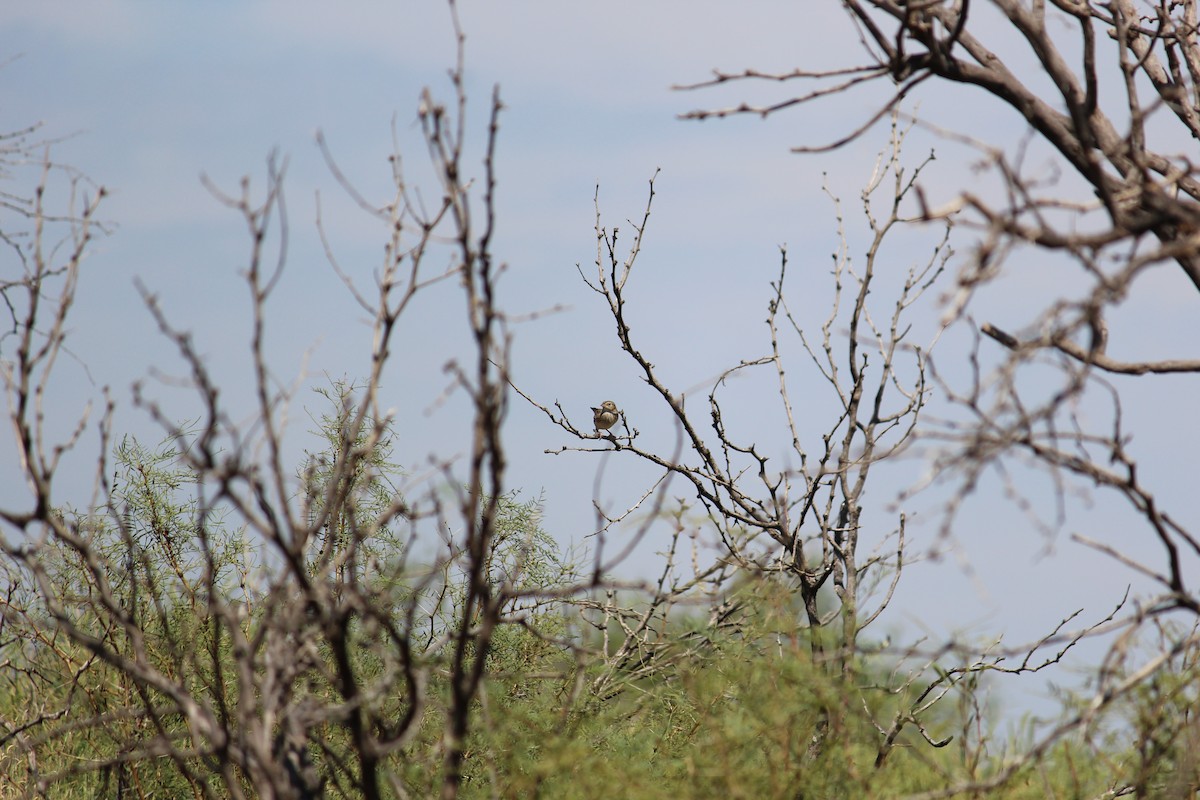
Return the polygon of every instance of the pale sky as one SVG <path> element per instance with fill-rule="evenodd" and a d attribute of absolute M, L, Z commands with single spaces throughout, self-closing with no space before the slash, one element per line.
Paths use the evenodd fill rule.
<path fill-rule="evenodd" d="M 341 266 L 369 283 L 387 233 L 350 203 L 322 161 L 314 136 L 322 130 L 339 165 L 366 197 L 387 203 L 393 133 L 415 181 L 427 177 L 415 111 L 422 86 L 448 100 L 455 42 L 444 3 L 215 2 L 188 4 L 123 2 L 9 4 L 0 17 L 0 86 L 4 131 L 41 121 L 56 160 L 73 165 L 112 192 L 102 215 L 117 225 L 86 264 L 69 346 L 91 373 L 65 363 L 49 412 L 72 416 L 106 384 L 121 405 L 116 428 L 154 442 L 156 429 L 130 404 L 130 385 L 155 370 L 183 372 L 134 290 L 135 277 L 155 292 L 176 324 L 191 329 L 233 404 L 246 399 L 248 300 L 237 274 L 249 251 L 241 220 L 201 186 L 201 175 L 232 194 L 245 174 L 261 190 L 267 156 L 275 150 L 288 161 L 289 266 L 268 311 L 271 366 L 278 379 L 321 386 L 326 376 L 355 378 L 366 373 L 370 326 L 325 261 L 314 227 L 317 194 Z M 829 142 L 867 118 L 881 95 L 876 89 L 774 116 L 696 123 L 676 118 L 687 110 L 785 94 L 779 85 L 677 93 L 670 86 L 704 79 L 712 70 L 826 68 L 859 62 L 858 42 L 835 2 L 685 3 L 463 3 L 470 126 L 481 143 L 492 84 L 505 102 L 498 150 L 499 258 L 510 266 L 501 284 L 501 305 L 515 315 L 564 306 L 565 310 L 516 327 L 514 373 L 522 388 L 544 402 L 560 401 L 584 427 L 592 405 L 614 398 L 646 438 L 669 451 L 675 437 L 666 415 L 617 346 L 605 309 L 580 281 L 574 265 L 590 270 L 595 253 L 593 197 L 597 183 L 607 226 L 641 216 L 649 177 L 661 168 L 647 241 L 628 291 L 643 349 L 677 390 L 693 387 L 768 347 L 764 314 L 781 244 L 791 252 L 790 302 L 815 331 L 829 306 L 829 256 L 837 245 L 833 208 L 821 189 L 823 173 L 842 199 L 852 251 L 865 245 L 856 198 L 888 136 L 884 124 L 844 151 L 821 156 L 791 154 L 790 146 Z M 1135 575 L 1065 538 L 1075 530 L 1159 560 L 1149 534 L 1111 503 L 1073 504 L 1064 531 L 1049 541 L 1030 528 L 994 484 L 983 486 L 958 521 L 952 557 L 911 567 L 880 629 L 1024 641 L 1083 606 L 1086 622 L 1102 618 Z M 464 343 L 460 296 L 450 284 L 436 289 L 402 326 L 396 359 L 380 391 L 406 420 L 396 457 L 414 471 L 466 447 L 461 403 L 435 404 L 446 383 L 441 367 Z M 515 396 L 507 429 L 510 486 L 546 500 L 545 525 L 562 543 L 580 543 L 593 527 L 592 497 L 601 464 L 600 501 L 613 510 L 637 497 L 653 473 L 623 457 L 542 453 L 569 441 Z M 1194 416 L 1196 378 L 1121 383 L 1143 473 L 1169 511 L 1196 521 L 1195 470 L 1179 457 L 1200 447 Z M 1111 351 L 1120 358 L 1196 356 L 1198 297 L 1174 269 L 1162 269 L 1113 317 Z M 964 92 L 930 84 L 906 109 L 939 126 L 1013 143 L 1024 129 L 1015 116 Z M 1073 278 L 1031 263 L 994 289 L 979 318 L 1014 329 Z M 926 182 L 933 197 L 972 179 L 969 151 L 919 129 L 906 150 L 911 163 L 937 148 Z M 783 434 L 769 382 L 733 389 L 743 434 L 767 443 Z M 911 459 L 893 469 L 866 498 L 878 504 L 882 534 L 895 522 L 882 511 L 924 466 Z M 933 544 L 938 493 L 909 502 L 910 538 L 919 551 Z M 894 279 L 937 240 L 933 230 L 906 234 L 896 253 Z M 961 371 L 966 331 L 950 331 L 933 352 L 943 373 Z M 931 301 L 914 312 L 919 341 L 928 344 L 936 330 L 941 308 Z M 182 418 L 195 411 L 185 392 L 149 382 L 150 389 Z M 0 495 L 7 504 L 23 496 L 10 459 L 0 465 Z M 293 418 L 297 434 L 309 427 L 301 406 L 320 407 L 302 390 Z M 1049 494 L 1032 478 L 1025 488 L 1050 517 Z M 656 557 L 648 546 L 631 569 L 650 571 Z M 797 387 L 806 380 L 799 347 L 792 346 Z M 971 235 L 963 231 L 955 247 L 967 252 Z M 76 471 L 95 454 L 83 448 Z"/>

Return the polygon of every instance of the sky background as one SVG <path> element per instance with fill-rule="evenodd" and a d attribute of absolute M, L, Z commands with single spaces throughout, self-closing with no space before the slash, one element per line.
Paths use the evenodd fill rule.
<path fill-rule="evenodd" d="M 134 280 L 148 287 L 177 326 L 190 330 L 232 405 L 249 410 L 248 298 L 239 276 L 250 247 L 240 218 L 205 189 L 200 176 L 232 195 L 244 175 L 261 194 L 270 153 L 287 160 L 288 272 L 268 306 L 270 366 L 278 379 L 308 387 L 367 374 L 371 324 L 329 267 L 314 226 L 318 207 L 342 268 L 368 286 L 381 260 L 387 230 L 355 207 L 331 175 L 314 141 L 321 130 L 341 170 L 364 196 L 383 206 L 392 197 L 388 158 L 398 147 L 415 184 L 429 178 L 415 114 L 422 87 L 448 100 L 455 42 L 446 6 L 429 2 L 9 3 L 0 15 L 0 91 L 4 130 L 41 122 L 55 160 L 75 166 L 110 191 L 101 215 L 115 225 L 86 264 L 68 346 L 79 361 L 64 365 L 48 412 L 69 421 L 107 385 L 119 402 L 116 429 L 154 442 L 157 428 L 129 402 L 134 381 L 185 371 L 142 304 Z M 832 155 L 796 155 L 789 148 L 833 141 L 874 113 L 886 85 L 774 116 L 698 122 L 677 119 L 689 109 L 786 96 L 787 87 L 740 85 L 695 93 L 671 90 L 721 70 L 831 68 L 859 62 L 858 42 L 836 3 L 465 3 L 461 7 L 475 169 L 494 83 L 502 96 L 496 253 L 507 265 L 500 302 L 511 315 L 563 308 L 515 327 L 514 377 L 539 402 L 560 402 L 586 428 L 591 405 L 614 398 L 647 441 L 669 452 L 675 437 L 668 415 L 618 348 L 604 305 L 581 281 L 575 265 L 593 271 L 596 186 L 607 227 L 641 217 L 650 177 L 660 170 L 646 243 L 629 286 L 634 335 L 674 389 L 702 386 L 735 362 L 767 352 L 765 311 L 782 244 L 790 251 L 789 304 L 813 331 L 828 313 L 830 256 L 837 247 L 835 210 L 823 186 L 842 198 L 851 252 L 859 259 L 866 241 L 857 198 L 888 138 L 886 124 Z M 948 557 L 911 566 L 881 626 L 908 636 L 1032 639 L 1080 607 L 1087 622 L 1107 614 L 1136 575 L 1066 539 L 1076 530 L 1157 562 L 1158 548 L 1136 520 L 1103 498 L 1071 502 L 1065 526 L 1049 539 L 1031 527 L 994 480 L 985 483 L 959 516 Z M 401 326 L 395 359 L 380 391 L 402 420 L 397 460 L 415 470 L 467 447 L 461 402 L 440 403 L 446 360 L 464 353 L 461 296 L 450 282 L 431 291 Z M 623 457 L 543 453 L 571 441 L 516 397 L 506 427 L 512 486 L 545 499 L 545 526 L 560 542 L 580 544 L 594 528 L 593 496 L 613 511 L 636 498 L 655 474 Z M 1197 520 L 1194 459 L 1196 378 L 1120 382 L 1144 480 L 1185 524 Z M 1198 295 L 1174 268 L 1152 273 L 1112 317 L 1110 354 L 1130 358 L 1196 357 Z M 1015 264 L 975 310 L 977 318 L 1014 331 L 1079 276 L 1035 256 Z M 1025 130 L 1016 116 L 963 90 L 932 84 L 904 108 L 932 124 L 1012 145 Z M 910 164 L 937 150 L 922 183 L 935 200 L 976 179 L 968 147 L 918 128 L 905 149 Z M 782 454 L 786 443 L 770 381 L 747 380 L 729 389 L 738 433 Z M 895 496 L 926 468 L 915 458 L 881 470 L 870 541 L 891 531 Z M 934 546 L 943 494 L 936 489 L 907 502 L 910 541 L 921 551 Z M 937 242 L 929 228 L 896 237 L 880 286 L 892 285 Z M 800 411 L 821 409 L 827 400 L 795 341 L 788 344 Z M 963 375 L 966 327 L 943 334 L 934 353 L 938 369 L 952 379 Z M 913 312 L 914 343 L 932 342 L 942 313 L 937 292 Z M 147 390 L 180 419 L 196 411 L 188 392 L 151 378 Z M 1053 517 L 1053 494 L 1040 476 L 1017 472 L 1019 490 L 1043 516 Z M 320 408 L 316 395 L 299 391 L 290 446 L 298 459 L 306 446 L 303 407 Z M 10 457 L 0 467 L 0 501 L 19 505 L 23 490 Z M 96 452 L 84 447 L 66 467 L 81 485 Z M 656 566 L 653 541 L 628 566 L 641 574 Z M 964 230 L 954 244 L 965 253 L 972 239 Z"/>

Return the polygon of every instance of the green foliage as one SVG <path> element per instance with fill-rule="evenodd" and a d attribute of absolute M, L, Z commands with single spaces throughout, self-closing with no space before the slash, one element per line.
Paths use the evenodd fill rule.
<path fill-rule="evenodd" d="M 787 798 L 898 797 L 988 782 L 1003 771 L 1009 754 L 1028 749 L 1018 741 L 972 741 L 964 734 L 977 720 L 978 703 L 947 704 L 922 720 L 927 733 L 947 743 L 935 749 L 911 728 L 879 767 L 876 760 L 884 737 L 877 724 L 909 706 L 910 694 L 873 690 L 887 685 L 895 666 L 880 658 L 856 659 L 853 670 L 835 674 L 813 660 L 811 647 L 782 613 L 790 606 L 778 587 L 764 583 L 743 593 L 745 615 L 738 631 L 607 698 L 576 691 L 589 671 L 570 662 L 563 651 L 550 647 L 522 663 L 532 680 L 513 672 L 494 672 L 484 698 L 480 726 L 473 737 L 463 797 L 632 798 Z M 1132 777 L 1136 763 L 1118 738 L 1100 746 L 1067 735 L 1046 753 L 985 792 L 964 793 L 992 798 L 1098 797 Z M 1174 720 L 1176 734 L 1183 709 L 1163 709 L 1161 721 Z M 674 637 L 689 639 L 689 620 L 680 620 Z M 1162 776 L 1177 774 L 1168 759 L 1156 762 Z M 1183 797 L 1158 789 L 1147 796 Z M 1138 701 L 1131 706 L 1146 714 L 1152 710 Z"/>
<path fill-rule="evenodd" d="M 403 497 L 395 483 L 404 474 L 399 465 L 392 462 L 395 434 L 390 422 L 360 413 L 356 398 L 361 386 L 343 378 L 315 391 L 326 400 L 328 410 L 315 419 L 316 427 L 312 432 L 325 446 L 315 452 L 306 452 L 306 462 L 298 475 L 302 488 L 302 508 L 305 519 L 320 528 L 321 536 L 313 541 L 313 567 L 322 559 L 349 557 L 349 564 L 340 559 L 338 570 L 345 581 L 345 569 L 363 569 L 369 560 L 393 558 L 403 554 L 403 543 L 391 524 L 397 517 L 396 510 L 403 506 Z"/>
<path fill-rule="evenodd" d="M 785 798 L 896 797 L 988 781 L 1002 771 L 1006 752 L 1028 750 L 1029 741 L 996 742 L 981 716 L 977 683 L 961 683 L 961 703 L 946 702 L 921 716 L 924 733 L 946 745 L 936 749 L 910 724 L 888 747 L 883 729 L 910 708 L 923 682 L 896 683 L 897 667 L 883 656 L 833 653 L 828 642 L 814 642 L 794 592 L 779 580 L 742 576 L 735 583 L 736 619 L 718 630 L 686 615 L 663 618 L 655 643 L 659 669 L 628 674 L 596 693 L 593 681 L 608 665 L 581 632 L 576 609 L 553 591 L 579 580 L 575 564 L 540 525 L 541 501 L 502 497 L 486 574 L 510 598 L 488 648 L 485 684 L 472 709 L 461 797 Z M 236 682 L 232 641 L 208 617 L 208 593 L 245 600 L 241 630 L 249 640 L 265 627 L 271 610 L 248 585 L 254 572 L 241 531 L 228 530 L 217 508 L 203 508 L 172 441 L 152 450 L 126 438 L 116 449 L 117 474 L 109 506 L 91 514 L 63 513 L 100 559 L 92 564 L 67 542 L 49 539 L 31 566 L 3 563 L 3 635 L 0 639 L 0 797 L 230 797 L 213 752 L 166 758 L 152 743 L 164 735 L 188 753 L 191 733 L 169 698 L 147 688 L 81 641 L 105 642 L 118 657 L 135 649 L 196 697 L 236 710 L 252 700 Z M 342 631 L 359 685 L 393 687 L 371 701 L 378 719 L 397 720 L 415 710 L 405 682 L 387 679 L 398 663 L 389 623 L 408 635 L 413 666 L 428 669 L 415 734 L 383 763 L 386 776 L 415 798 L 437 794 L 442 776 L 446 717 L 451 706 L 447 648 L 431 645 L 460 625 L 463 572 L 457 562 L 406 566 L 390 532 L 376 522 L 396 505 L 398 469 L 389 461 L 392 439 L 369 422 L 357 429 L 347 421 L 346 385 L 336 384 L 328 395 L 336 411 L 320 419 L 326 446 L 302 471 L 305 498 L 320 515 L 327 481 L 340 481 L 348 497 L 327 528 L 373 548 L 369 559 L 349 562 L 360 572 L 373 559 L 367 594 L 394 619 L 348 614 Z M 1200 700 L 1195 650 L 1187 649 L 1119 707 L 1120 716 L 1077 737 L 1064 737 L 1041 757 L 986 792 L 998 798 L 1095 797 L 1128 781 L 1148 797 L 1183 797 L 1196 789 L 1196 725 L 1187 722 Z M 353 797 L 354 739 L 347 727 L 330 721 L 314 729 L 310 755 L 330 797 Z M 335 649 L 325 644 L 293 702 L 332 705 L 340 699 Z M 137 619 L 138 642 L 112 620 L 116 613 Z M 359 467 L 349 474 L 338 471 L 357 447 Z M 106 606 L 99 583 L 106 581 L 117 608 Z M 404 616 L 413 608 L 425 609 L 422 620 Z M 1163 633 L 1167 641 L 1182 641 L 1179 631 Z M 63 636 L 64 625 L 84 636 Z"/>
<path fill-rule="evenodd" d="M 184 743 L 190 734 L 166 698 L 137 682 L 110 661 L 135 657 L 200 692 L 211 692 L 217 686 L 212 657 L 226 645 L 213 640 L 204 616 L 206 592 L 228 590 L 246 570 L 240 536 L 226 532 L 212 514 L 200 512 L 195 502 L 180 499 L 191 478 L 175 465 L 178 455 L 171 441 L 152 451 L 126 437 L 115 450 L 117 470 L 109 506 L 86 513 L 62 510 L 59 521 L 72 536 L 42 540 L 26 561 L 4 563 L 3 629 L 0 710 L 7 731 L 0 757 L 0 783 L 13 792 L 33 793 L 43 783 L 46 797 L 125 796 L 136 787 L 150 787 L 166 796 L 185 796 L 205 781 L 200 763 L 183 766 L 159 755 L 149 743 L 161 736 Z M 129 626 L 116 625 L 117 617 L 129 621 Z"/>

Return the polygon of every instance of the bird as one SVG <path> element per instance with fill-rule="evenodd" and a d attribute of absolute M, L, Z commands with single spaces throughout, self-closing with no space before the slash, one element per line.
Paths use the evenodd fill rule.
<path fill-rule="evenodd" d="M 619 410 L 614 401 L 607 400 L 602 403 L 600 407 L 592 407 L 594 414 L 593 419 L 596 430 L 607 430 L 613 427 L 617 423 L 619 416 Z"/>

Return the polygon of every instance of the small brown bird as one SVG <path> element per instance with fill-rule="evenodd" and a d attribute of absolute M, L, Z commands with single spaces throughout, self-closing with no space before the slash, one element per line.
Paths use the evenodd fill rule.
<path fill-rule="evenodd" d="M 600 407 L 592 407 L 594 414 L 594 425 L 597 430 L 607 430 L 613 427 L 617 422 L 619 418 L 619 410 L 614 401 L 607 400 L 602 403 Z"/>

